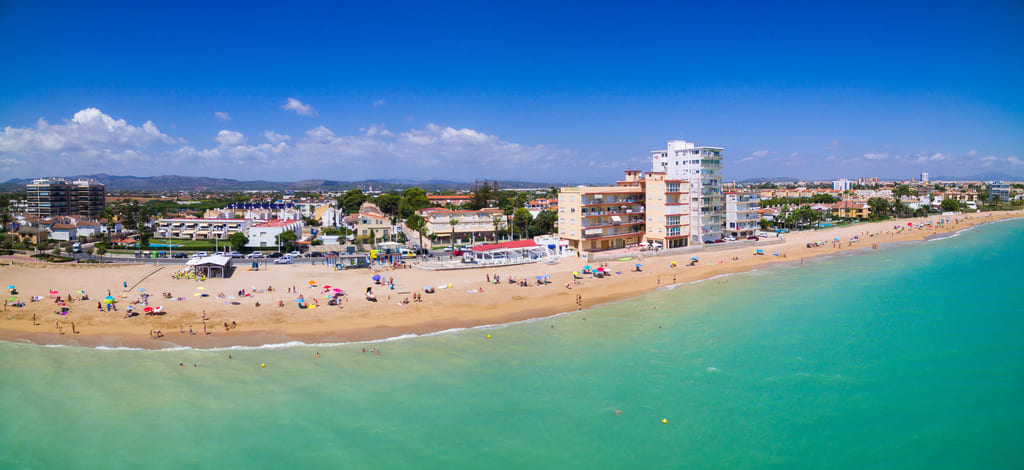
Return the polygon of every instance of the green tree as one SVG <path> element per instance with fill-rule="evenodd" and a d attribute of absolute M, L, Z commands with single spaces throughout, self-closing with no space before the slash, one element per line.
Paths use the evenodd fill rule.
<path fill-rule="evenodd" d="M 338 204 L 349 214 L 357 212 L 362 203 L 367 202 L 367 197 L 359 188 L 347 191 L 343 196 L 338 199 Z"/>
<path fill-rule="evenodd" d="M 290 251 L 294 248 L 294 243 L 297 239 L 297 236 L 295 232 L 290 230 L 286 230 L 280 234 L 276 235 L 275 238 L 276 243 L 280 246 L 283 251 Z"/>
<path fill-rule="evenodd" d="M 881 217 L 883 217 L 889 214 L 891 206 L 889 202 L 885 198 L 875 197 L 868 200 L 868 205 L 872 214 Z"/>
<path fill-rule="evenodd" d="M 550 210 L 546 210 L 539 213 L 530 224 L 529 229 L 529 235 L 532 236 L 544 235 L 553 233 L 555 229 L 555 225 L 558 219 L 557 212 Z"/>
<path fill-rule="evenodd" d="M 830 194 L 817 194 L 812 197 L 810 202 L 814 203 L 831 204 L 837 202 L 836 198 Z"/>
<path fill-rule="evenodd" d="M 451 245 L 453 249 L 454 247 L 455 235 L 455 229 L 459 222 L 456 218 L 452 217 L 449 219 L 449 223 L 451 227 Z"/>
<path fill-rule="evenodd" d="M 910 188 L 906 185 L 899 185 L 893 192 L 894 202 L 893 209 L 897 216 L 906 208 L 901 203 L 901 199 L 904 197 L 910 197 L 912 194 Z"/>
<path fill-rule="evenodd" d="M 429 207 L 432 205 L 425 192 L 422 188 L 416 187 L 411 187 L 403 191 L 402 196 L 413 210 L 417 210 Z"/>
<path fill-rule="evenodd" d="M 948 212 L 954 212 L 960 210 L 960 205 L 959 201 L 950 198 L 942 199 L 941 206 L 942 210 Z"/>
<path fill-rule="evenodd" d="M 228 236 L 227 239 L 228 242 L 234 251 L 240 251 L 248 244 L 249 240 L 246 235 L 240 232 L 235 232 Z"/>
<path fill-rule="evenodd" d="M 762 230 L 766 231 L 770 230 L 771 226 L 771 222 L 767 219 L 762 219 L 759 221 L 759 225 Z"/>
<path fill-rule="evenodd" d="M 406 219 L 406 226 L 419 234 L 419 245 L 422 249 L 424 246 L 422 241 L 426 228 L 426 223 L 425 219 L 417 214 L 414 214 Z"/>
<path fill-rule="evenodd" d="M 499 237 L 501 230 L 501 224 L 503 217 L 496 215 L 492 217 L 492 223 L 494 227 L 494 238 L 496 242 Z"/>
<path fill-rule="evenodd" d="M 466 203 L 466 207 L 471 210 L 479 210 L 487 207 L 490 200 L 494 198 L 495 187 L 491 186 L 485 179 L 483 184 L 475 187 L 471 194 L 470 201 Z"/>
<path fill-rule="evenodd" d="M 529 225 L 532 220 L 532 216 L 528 210 L 524 208 L 519 208 L 514 211 L 513 220 L 514 226 L 521 231 L 521 237 L 527 237 Z"/>
<path fill-rule="evenodd" d="M 374 202 L 385 214 L 397 214 L 398 212 L 399 205 L 403 197 L 394 193 L 389 193 L 387 194 L 383 194 L 375 198 Z"/>

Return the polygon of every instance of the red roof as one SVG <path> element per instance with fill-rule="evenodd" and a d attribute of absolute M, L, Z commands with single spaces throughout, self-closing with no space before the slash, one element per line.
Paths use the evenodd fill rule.
<path fill-rule="evenodd" d="M 496 244 L 479 245 L 471 247 L 471 250 L 477 252 L 483 252 L 498 249 L 521 248 L 529 248 L 538 246 L 534 240 L 516 240 L 514 241 L 504 242 Z"/>
<path fill-rule="evenodd" d="M 254 225 L 254 227 L 283 227 L 300 222 L 299 220 L 287 219 L 276 219 Z"/>

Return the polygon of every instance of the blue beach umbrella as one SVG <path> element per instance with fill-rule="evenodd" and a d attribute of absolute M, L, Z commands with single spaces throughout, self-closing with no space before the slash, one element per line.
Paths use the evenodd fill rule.
<path fill-rule="evenodd" d="M 642 267 L 642 264 L 637 263 L 636 265 L 635 263 L 635 267 L 640 268 L 638 267 Z"/>
<path fill-rule="evenodd" d="M 144 292 L 147 290 L 143 288 L 140 288 L 136 290 L 139 292 Z"/>
<path fill-rule="evenodd" d="M 372 280 L 377 281 L 379 281 L 381 278 L 382 277 L 378 274 L 377 274 L 372 277 Z"/>
<path fill-rule="evenodd" d="M 8 285 L 7 288 L 10 289 L 15 289 L 15 286 L 13 285 Z"/>
<path fill-rule="evenodd" d="M 698 257 L 692 257 L 691 260 L 693 261 L 697 261 L 699 260 Z"/>

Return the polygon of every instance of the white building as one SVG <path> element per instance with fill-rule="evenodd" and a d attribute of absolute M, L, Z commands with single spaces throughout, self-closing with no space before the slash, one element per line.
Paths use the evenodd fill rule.
<path fill-rule="evenodd" d="M 254 224 L 247 229 L 247 237 L 249 241 L 246 246 L 255 248 L 258 247 L 277 247 L 278 243 L 276 237 L 280 234 L 286 231 L 291 231 L 295 232 L 297 240 L 301 239 L 303 224 L 302 220 L 282 220 L 278 219 Z"/>
<path fill-rule="evenodd" d="M 840 191 L 845 191 L 852 190 L 853 182 L 844 178 L 837 180 L 833 181 L 833 190 Z"/>
<path fill-rule="evenodd" d="M 665 172 L 665 180 L 684 180 L 689 182 L 690 194 L 690 209 L 692 216 L 690 222 L 691 244 L 710 242 L 721 238 L 725 220 L 725 209 L 722 193 L 721 160 L 723 148 L 717 147 L 697 146 L 693 143 L 680 140 L 667 142 L 667 149 L 651 151 L 653 172 Z"/>
<path fill-rule="evenodd" d="M 751 192 L 732 191 L 725 193 L 726 215 L 726 222 L 725 233 L 736 238 L 745 238 L 756 234 L 760 227 L 760 198 L 758 193 Z"/>
<path fill-rule="evenodd" d="M 920 176 L 920 180 L 925 183 L 929 182 L 929 174 L 926 172 L 922 172 Z"/>
<path fill-rule="evenodd" d="M 1006 203 L 1010 200 L 1010 184 L 1005 182 L 995 181 L 989 185 L 989 196 L 990 200 Z"/>

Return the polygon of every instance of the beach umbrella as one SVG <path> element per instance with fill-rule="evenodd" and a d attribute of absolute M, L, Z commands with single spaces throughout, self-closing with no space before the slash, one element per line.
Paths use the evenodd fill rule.
<path fill-rule="evenodd" d="M 692 261 L 698 261 L 699 259 L 699 258 L 695 256 L 696 257 L 692 257 L 691 260 Z"/>
<path fill-rule="evenodd" d="M 379 274 L 375 274 L 372 278 L 372 280 L 377 281 L 378 281 L 382 278 L 381 277 Z"/>
<path fill-rule="evenodd" d="M 542 280 L 543 278 L 543 276 L 541 275 L 539 275 L 537 276 L 536 277 L 537 280 Z"/>
<path fill-rule="evenodd" d="M 592 269 L 590 265 L 587 265 L 582 268 L 585 270 L 587 270 Z"/>
<path fill-rule="evenodd" d="M 162 313 L 163 311 L 163 306 L 158 306 L 154 311 L 157 313 Z"/>
<path fill-rule="evenodd" d="M 147 290 L 144 288 L 140 288 L 136 290 L 139 292 L 144 292 Z"/>
<path fill-rule="evenodd" d="M 145 307 L 143 310 L 144 312 L 149 313 L 153 312 L 154 310 L 154 308 L 152 307 Z"/>
<path fill-rule="evenodd" d="M 323 288 L 325 289 L 329 289 L 332 287 L 329 285 L 324 285 Z"/>
<path fill-rule="evenodd" d="M 49 294 L 52 295 L 59 295 L 59 291 L 49 291 Z"/>
<path fill-rule="evenodd" d="M 333 292 L 335 292 L 339 293 L 344 292 L 340 289 L 335 288 L 334 290 L 333 288 Z"/>
<path fill-rule="evenodd" d="M 642 267 L 642 264 L 637 263 L 636 265 L 635 263 L 635 267 L 639 268 Z"/>
<path fill-rule="evenodd" d="M 435 288 L 432 286 L 426 286 L 425 285 L 424 290 L 431 290 Z"/>
<path fill-rule="evenodd" d="M 109 297 L 103 300 L 105 301 L 102 301 L 106 304 L 110 304 L 114 303 L 114 299 Z"/>
<path fill-rule="evenodd" d="M 205 290 L 205 287 L 199 286 L 201 287 L 197 287 L 197 290 Z"/>
<path fill-rule="evenodd" d="M 232 300 L 238 298 L 235 296 L 228 296 L 227 299 Z"/>
<path fill-rule="evenodd" d="M 544 275 L 544 278 L 547 279 L 551 278 L 551 276 L 549 275 Z"/>
<path fill-rule="evenodd" d="M 311 285 L 315 285 L 317 281 L 311 280 L 307 282 L 309 283 L 307 284 Z"/>
<path fill-rule="evenodd" d="M 197 296 L 201 296 L 201 294 L 199 293 L 195 293 L 192 295 Z"/>
<path fill-rule="evenodd" d="M 296 299 L 296 302 L 299 304 L 301 304 L 305 302 L 304 299 Z"/>
<path fill-rule="evenodd" d="M 76 292 L 80 294 L 85 294 L 85 291 L 84 290 L 80 290 L 78 291 Z"/>
<path fill-rule="evenodd" d="M 578 273 L 580 272 L 575 271 L 571 274 L 576 275 L 580 274 Z"/>
<path fill-rule="evenodd" d="M 8 300 L 8 302 L 16 302 L 18 300 L 17 297 L 10 297 Z"/>
<path fill-rule="evenodd" d="M 10 289 L 14 289 L 17 288 L 13 285 L 8 285 L 7 288 Z"/>

